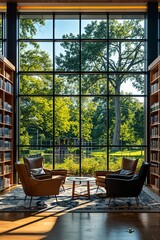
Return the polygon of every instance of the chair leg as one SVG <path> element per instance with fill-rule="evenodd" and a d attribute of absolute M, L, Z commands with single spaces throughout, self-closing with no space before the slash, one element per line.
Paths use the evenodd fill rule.
<path fill-rule="evenodd" d="M 110 197 L 109 201 L 108 206 L 110 206 L 111 200 L 113 198 Z"/>
<path fill-rule="evenodd" d="M 57 203 L 58 203 L 56 194 L 55 197 Z"/>
<path fill-rule="evenodd" d="M 96 194 L 98 192 L 99 186 L 97 186 Z"/>
<path fill-rule="evenodd" d="M 26 201 L 27 197 L 27 195 L 25 195 L 24 202 Z"/>
<path fill-rule="evenodd" d="M 136 199 L 137 207 L 139 204 L 139 198 L 138 197 L 134 198 Z"/>
<path fill-rule="evenodd" d="M 65 189 L 63 183 L 62 186 L 63 190 L 65 193 Z"/>
<path fill-rule="evenodd" d="M 31 197 L 29 207 L 30 208 L 31 207 L 32 197 L 31 195 Z"/>

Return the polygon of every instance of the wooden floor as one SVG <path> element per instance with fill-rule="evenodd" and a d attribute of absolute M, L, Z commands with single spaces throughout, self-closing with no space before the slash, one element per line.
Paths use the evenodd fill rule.
<path fill-rule="evenodd" d="M 97 240 L 160 240 L 160 213 L 68 213 L 60 216 L 45 212 L 37 214 L 29 213 L 19 213 L 15 212 L 9 213 L 0 212 L 0 239 L 6 240 L 38 240 L 42 239 L 55 240 L 90 240 L 88 239 Z M 131 229 L 131 232 L 128 231 Z"/>

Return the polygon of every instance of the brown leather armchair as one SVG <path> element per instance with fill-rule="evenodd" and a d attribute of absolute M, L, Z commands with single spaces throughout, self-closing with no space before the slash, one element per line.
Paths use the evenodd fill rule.
<path fill-rule="evenodd" d="M 97 190 L 97 192 L 99 187 L 104 187 L 106 190 L 106 176 L 109 174 L 114 174 L 129 175 L 133 175 L 136 169 L 138 163 L 138 159 L 132 159 L 125 157 L 123 157 L 122 160 L 122 165 L 121 169 L 119 169 L 115 171 L 111 171 L 103 170 L 96 171 L 95 170 L 94 175 L 96 179 Z"/>
<path fill-rule="evenodd" d="M 57 198 L 56 195 L 59 195 L 60 186 L 61 186 L 63 179 L 61 176 L 53 177 L 55 178 L 42 179 L 40 180 L 33 177 L 29 175 L 26 164 L 23 164 L 19 162 L 18 162 L 14 164 L 19 177 L 24 191 L 26 195 L 24 201 L 26 200 L 27 196 L 29 196 L 31 197 L 29 207 L 31 206 L 32 197 L 41 196 L 48 196 L 55 195 L 56 200 L 57 202 Z"/>
<path fill-rule="evenodd" d="M 43 156 L 39 156 L 37 157 L 24 157 L 24 163 L 26 164 L 29 174 L 34 176 L 37 179 L 42 179 L 51 178 L 58 175 L 62 176 L 62 186 L 64 190 L 64 188 L 63 183 L 64 185 L 67 174 L 67 170 L 65 169 L 59 169 L 49 170 L 44 168 L 43 165 L 44 158 Z"/>

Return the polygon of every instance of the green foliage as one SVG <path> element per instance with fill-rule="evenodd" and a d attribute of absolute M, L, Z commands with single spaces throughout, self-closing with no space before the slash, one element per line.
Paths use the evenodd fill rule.
<path fill-rule="evenodd" d="M 106 155 L 107 154 L 102 151 L 98 152 L 94 152 L 91 157 L 84 157 L 82 161 L 81 171 L 82 175 L 87 176 L 92 176 L 94 175 L 94 171 L 99 170 L 105 170 L 107 169 L 106 162 Z M 144 161 L 143 152 L 139 150 L 133 150 L 131 151 L 123 151 L 111 152 L 109 156 L 110 157 L 109 162 L 109 170 L 113 171 L 121 168 L 122 162 L 122 156 L 132 158 L 134 159 L 137 158 L 139 159 L 138 163 L 137 170 L 138 171 L 143 161 Z M 79 161 L 75 160 L 73 156 L 69 156 L 69 157 L 65 159 L 63 163 L 56 163 L 56 169 L 67 169 L 69 174 L 74 176 L 79 175 Z M 45 167 L 51 169 L 51 165 L 48 164 L 50 163 L 45 163 Z"/>
<path fill-rule="evenodd" d="M 48 74 L 22 74 L 20 81 L 20 95 L 26 94 L 26 97 L 22 98 L 20 106 L 21 124 L 20 132 L 21 144 L 25 144 L 29 145 L 32 138 L 32 134 L 30 129 L 31 125 L 38 129 L 41 139 L 46 140 L 53 139 L 53 131 L 57 139 L 64 136 L 71 139 L 81 136 L 85 141 L 106 144 L 107 127 L 109 126 L 109 144 L 120 144 L 124 145 L 141 144 L 144 138 L 143 111 L 143 105 L 137 101 L 132 97 L 125 97 L 125 92 L 123 97 L 117 97 L 121 93 L 121 86 L 129 80 L 134 87 L 143 93 L 144 80 L 140 74 L 131 74 L 133 71 L 142 70 L 144 61 L 144 50 L 142 41 L 130 41 L 129 39 L 144 39 L 144 31 L 141 19 L 110 19 L 109 21 L 109 38 L 117 41 L 110 41 L 107 49 L 107 43 L 103 41 L 94 41 L 94 39 L 104 39 L 108 38 L 107 31 L 106 21 L 92 21 L 86 26 L 81 38 L 84 39 L 93 39 L 93 41 L 80 41 L 79 37 L 72 34 L 62 36 L 65 40 L 60 43 L 63 50 L 55 59 L 56 71 L 67 73 L 73 70 L 73 74 L 56 74 L 54 80 L 55 84 L 53 89 L 53 76 Z M 29 71 L 33 71 L 46 73 L 48 71 L 52 72 L 53 68 L 53 64 L 49 54 L 41 50 L 40 43 L 33 41 L 20 41 L 20 70 L 25 72 Z M 20 39 L 34 39 L 38 27 L 40 28 L 45 25 L 45 20 L 36 18 L 34 19 L 25 18 L 20 20 Z M 79 59 L 81 59 L 81 72 L 95 72 L 99 74 L 81 74 L 81 76 L 75 74 L 76 71 L 80 71 L 80 64 Z M 109 71 L 116 74 L 109 74 L 108 80 L 105 74 L 100 74 L 103 69 L 104 72 Z M 41 96 L 28 97 L 27 94 L 37 94 Z M 88 167 L 84 166 L 84 172 L 89 172 Z M 127 41 L 119 41 L 116 39 L 127 39 Z M 96 97 L 90 97 L 90 94 L 97 95 Z M 79 97 L 82 93 L 81 102 L 79 101 Z M 76 41 L 66 41 L 72 38 Z M 53 119 L 53 111 L 55 111 L 55 118 Z M 109 58 L 106 58 L 107 50 Z M 74 96 L 68 97 L 69 93 Z M 53 99 L 54 94 L 58 95 Z M 108 98 L 108 93 L 112 95 Z M 53 121 L 55 128 L 53 130 Z"/>
<path fill-rule="evenodd" d="M 58 97 L 56 98 L 55 107 L 55 126 L 56 124 L 55 133 L 56 137 L 62 137 L 69 131 L 71 126 L 70 117 L 70 110 L 69 106 L 73 105 L 72 104 L 72 101 L 71 103 L 70 98 L 62 98 Z"/>
<path fill-rule="evenodd" d="M 57 163 L 56 166 L 57 169 L 63 168 L 61 169 L 66 169 L 68 170 L 70 174 L 77 175 L 79 174 L 79 163 L 77 163 L 75 162 L 73 157 L 70 157 L 64 160 L 64 163 L 60 164 Z"/>
<path fill-rule="evenodd" d="M 98 159 L 91 157 L 93 158 L 84 158 L 82 162 L 82 166 L 81 171 L 82 171 L 82 175 L 93 175 L 93 174 L 95 170 L 99 170 L 99 168 L 103 169 L 102 168 L 106 169 L 105 159 L 103 158 L 99 158 L 99 160 L 96 160 Z"/>

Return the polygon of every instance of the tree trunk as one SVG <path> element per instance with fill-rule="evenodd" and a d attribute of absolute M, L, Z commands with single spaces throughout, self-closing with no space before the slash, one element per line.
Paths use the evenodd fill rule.
<path fill-rule="evenodd" d="M 115 124 L 113 136 L 112 145 L 119 145 L 120 143 L 120 128 L 121 122 L 120 107 L 120 98 L 121 97 L 117 96 L 114 98 L 115 114 Z M 119 95 L 120 91 L 120 85 L 117 85 L 115 89 L 115 94 L 118 95 Z M 118 150 L 120 148 L 118 147 L 113 146 L 112 148 L 113 152 L 114 150 Z"/>

